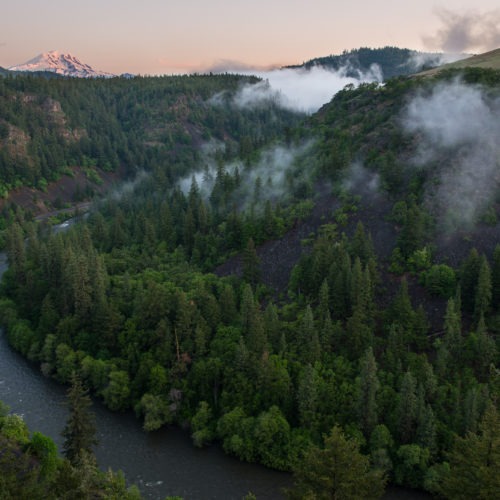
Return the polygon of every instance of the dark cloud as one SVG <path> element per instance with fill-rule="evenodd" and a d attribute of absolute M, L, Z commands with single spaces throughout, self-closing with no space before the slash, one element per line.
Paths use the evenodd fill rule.
<path fill-rule="evenodd" d="M 477 11 L 473 11 L 466 13 L 458 13 L 445 9 L 437 9 L 436 13 L 442 23 L 442 27 L 435 36 L 423 37 L 423 41 L 429 48 L 441 50 L 445 52 L 458 53 L 473 51 L 485 51 L 494 49 L 500 47 L 500 10 L 481 13 Z"/>

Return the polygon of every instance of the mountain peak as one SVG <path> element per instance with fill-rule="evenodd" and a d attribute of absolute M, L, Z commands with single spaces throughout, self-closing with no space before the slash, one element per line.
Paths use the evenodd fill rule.
<path fill-rule="evenodd" d="M 66 76 L 85 78 L 106 77 L 112 77 L 115 75 L 101 71 L 95 70 L 90 66 L 82 62 L 76 57 L 71 54 L 58 51 L 48 51 L 40 54 L 34 58 L 22 64 L 10 67 L 9 70 L 16 71 L 27 71 L 31 72 L 38 71 L 47 71 Z"/>

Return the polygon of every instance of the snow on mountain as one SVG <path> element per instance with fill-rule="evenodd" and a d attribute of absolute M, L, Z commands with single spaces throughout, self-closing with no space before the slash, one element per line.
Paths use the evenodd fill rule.
<path fill-rule="evenodd" d="M 115 76 L 115 75 L 101 71 L 95 70 L 90 66 L 82 62 L 74 56 L 70 54 L 57 51 L 50 51 L 41 54 L 23 64 L 13 66 L 7 69 L 14 71 L 47 71 L 66 76 L 85 78 L 105 77 L 107 78 Z"/>

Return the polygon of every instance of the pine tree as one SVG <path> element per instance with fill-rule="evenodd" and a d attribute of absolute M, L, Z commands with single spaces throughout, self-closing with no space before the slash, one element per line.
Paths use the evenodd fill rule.
<path fill-rule="evenodd" d="M 297 353 L 300 359 L 302 359 L 309 364 L 319 360 L 321 352 L 320 351 L 321 349 L 318 332 L 314 324 L 314 320 L 312 308 L 308 305 L 298 329 L 297 340 Z"/>
<path fill-rule="evenodd" d="M 354 439 L 346 438 L 339 427 L 335 426 L 325 440 L 324 449 L 313 447 L 309 449 L 304 458 L 294 470 L 295 486 L 287 493 L 290 499 L 312 499 L 323 500 L 338 499 L 346 500 L 363 499 L 367 500 L 380 498 L 383 494 L 385 486 L 385 479 L 383 473 L 379 470 L 371 470 L 369 457 L 360 454 L 358 442 Z"/>
<path fill-rule="evenodd" d="M 237 316 L 236 301 L 234 290 L 231 285 L 227 284 L 223 288 L 220 294 L 219 299 L 219 306 L 221 313 L 221 319 L 224 324 L 228 325 L 232 324 L 235 320 Z"/>
<path fill-rule="evenodd" d="M 444 328 L 445 332 L 444 339 L 444 343 L 448 351 L 455 361 L 458 363 L 462 357 L 462 345 L 461 322 L 460 314 L 456 309 L 454 299 L 450 298 L 447 303 L 447 307 L 444 319 Z"/>
<path fill-rule="evenodd" d="M 24 279 L 24 275 L 26 260 L 26 256 L 24 236 L 21 226 L 15 221 L 7 230 L 6 241 L 6 247 L 9 263 L 15 274 L 17 280 L 22 282 Z"/>
<path fill-rule="evenodd" d="M 65 427 L 62 432 L 64 439 L 63 448 L 65 457 L 75 466 L 95 460 L 92 448 L 98 443 L 95 437 L 96 431 L 93 414 L 89 409 L 92 404 L 88 392 L 83 386 L 81 379 L 74 372 L 71 381 L 71 386 L 67 393 L 67 402 L 70 414 Z"/>
<path fill-rule="evenodd" d="M 325 321 L 327 316 L 330 316 L 329 295 L 329 287 L 327 279 L 325 278 L 322 283 L 319 292 L 318 300 L 319 304 L 316 310 L 317 315 L 317 319 L 322 323 Z"/>
<path fill-rule="evenodd" d="M 460 273 L 460 282 L 461 294 L 464 311 L 473 312 L 475 303 L 476 291 L 476 287 L 478 282 L 479 272 L 481 265 L 481 259 L 476 249 L 473 248 L 461 266 Z"/>
<path fill-rule="evenodd" d="M 255 301 L 251 286 L 248 284 L 244 286 L 241 303 L 241 315 L 244 338 L 250 352 L 259 358 L 267 347 L 267 339 L 262 317 L 259 307 L 258 302 Z"/>
<path fill-rule="evenodd" d="M 402 278 L 400 289 L 390 309 L 390 323 L 396 322 L 403 328 L 405 339 L 405 348 L 407 348 L 412 337 L 412 331 L 414 323 L 414 317 L 415 313 L 412 306 L 409 294 L 407 278 Z"/>
<path fill-rule="evenodd" d="M 266 334 L 274 352 L 279 352 L 281 335 L 280 322 L 278 316 L 278 312 L 277 308 L 273 303 L 269 303 L 265 310 L 264 315 L 264 327 Z"/>
<path fill-rule="evenodd" d="M 242 262 L 243 260 L 243 279 L 248 283 L 254 287 L 260 282 L 260 260 L 257 255 L 254 242 L 252 238 L 250 238 L 247 243 L 247 245 L 243 253 Z"/>
<path fill-rule="evenodd" d="M 307 364 L 300 377 L 297 393 L 297 400 L 299 415 L 299 419 L 302 426 L 310 429 L 314 427 L 316 422 L 317 416 L 316 414 L 318 402 L 318 392 L 319 378 L 317 372 L 311 364 Z"/>
<path fill-rule="evenodd" d="M 380 388 L 380 384 L 377 375 L 377 365 L 371 346 L 366 352 L 364 356 L 361 360 L 361 369 L 359 382 L 358 409 L 358 419 L 365 436 L 369 436 L 378 422 L 377 399 L 377 392 Z"/>
<path fill-rule="evenodd" d="M 480 265 L 478 279 L 475 292 L 474 311 L 474 315 L 477 321 L 482 315 L 486 315 L 490 308 L 492 296 L 491 271 L 486 257 L 483 255 L 481 259 L 481 263 Z"/>
<path fill-rule="evenodd" d="M 500 245 L 496 245 L 493 255 L 493 263 L 491 272 L 492 290 L 492 306 L 496 312 L 500 309 Z"/>
<path fill-rule="evenodd" d="M 500 416 L 496 407 L 491 403 L 483 417 L 477 433 L 468 432 L 464 438 L 458 436 L 448 457 L 450 467 L 449 472 L 443 477 L 440 492 L 445 498 L 460 500 L 467 500 L 471 499 L 486 500 L 498 498 L 500 490 Z"/>
<path fill-rule="evenodd" d="M 404 374 L 399 395 L 399 400 L 397 410 L 398 427 L 400 439 L 402 443 L 408 443 L 412 442 L 415 433 L 418 407 L 418 401 L 416 391 L 416 381 L 410 370 Z"/>
<path fill-rule="evenodd" d="M 363 223 L 359 221 L 356 227 L 356 229 L 351 242 L 351 255 L 360 259 L 363 264 L 366 264 L 370 259 L 374 258 L 375 255 L 372 242 L 371 237 L 366 235 Z"/>
<path fill-rule="evenodd" d="M 488 333 L 483 316 L 481 314 L 476 331 L 475 342 L 474 365 L 477 378 L 481 381 L 487 382 L 489 378 L 490 365 L 494 366 L 493 364 L 497 356 L 497 349 L 495 341 Z"/>
<path fill-rule="evenodd" d="M 423 448 L 427 448 L 431 453 L 435 452 L 437 447 L 436 440 L 436 418 L 430 405 L 424 405 L 418 417 L 417 436 L 417 443 Z"/>

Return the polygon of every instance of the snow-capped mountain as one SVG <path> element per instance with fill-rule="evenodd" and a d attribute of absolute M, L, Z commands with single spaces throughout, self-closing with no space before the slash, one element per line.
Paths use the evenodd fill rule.
<path fill-rule="evenodd" d="M 112 74 L 95 70 L 90 66 L 82 62 L 73 55 L 56 51 L 50 51 L 41 54 L 23 64 L 13 66 L 7 69 L 14 71 L 47 71 L 66 76 L 85 78 L 104 77 L 108 78 L 115 76 Z"/>

